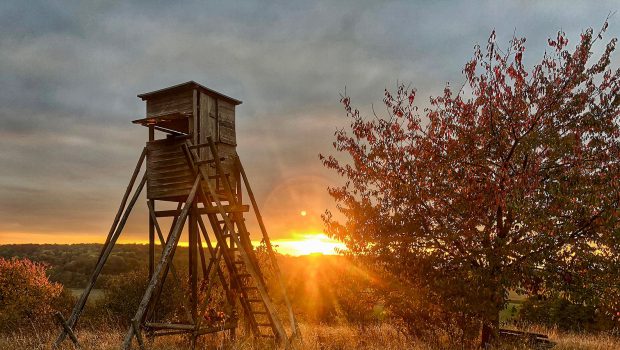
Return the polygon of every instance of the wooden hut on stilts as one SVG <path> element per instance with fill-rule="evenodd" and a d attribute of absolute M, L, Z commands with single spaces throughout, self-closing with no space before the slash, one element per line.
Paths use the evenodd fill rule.
<path fill-rule="evenodd" d="M 139 95 L 146 103 L 146 117 L 132 122 L 148 128 L 148 141 L 142 151 L 89 281 L 68 318 L 56 314 L 63 330 L 54 344 L 59 345 L 68 337 L 79 348 L 79 342 L 74 331 L 87 300 L 144 187 L 146 191 L 149 217 L 149 282 L 125 336 L 122 349 L 130 349 L 136 343 L 141 350 L 146 348 L 145 338 L 186 333 L 191 340 L 190 348 L 195 348 L 197 337 L 218 332 L 229 332 L 233 339 L 240 319 L 238 308 L 243 314 L 246 328 L 252 336 L 271 338 L 277 343 L 288 347 L 298 329 L 270 241 L 247 176 L 236 152 L 235 109 L 242 102 L 191 81 L 182 84 Z M 288 334 L 271 298 L 243 217 L 251 209 L 255 213 L 270 262 L 273 266 L 286 306 L 290 325 Z M 188 283 L 189 297 L 184 303 L 185 322 L 173 323 L 157 321 L 157 312 L 161 299 L 168 297 L 162 293 L 164 282 L 171 275 L 175 283 Z M 189 249 L 188 280 L 181 280 L 172 260 L 184 228 L 187 227 Z M 217 284 L 224 291 L 227 314 L 215 323 L 204 316 L 212 301 L 211 294 Z M 165 217 L 173 219 L 169 229 L 165 233 L 158 220 Z M 176 209 L 157 210 L 160 202 L 176 203 Z M 244 203 L 243 192 L 248 194 L 249 204 Z M 166 136 L 156 140 L 156 134 Z"/>

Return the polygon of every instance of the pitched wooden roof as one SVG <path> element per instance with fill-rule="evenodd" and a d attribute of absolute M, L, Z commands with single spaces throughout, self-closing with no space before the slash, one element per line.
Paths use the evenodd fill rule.
<path fill-rule="evenodd" d="M 140 94 L 136 96 L 144 100 L 148 100 L 167 93 L 183 90 L 194 89 L 200 90 L 205 93 L 214 97 L 229 101 L 235 105 L 238 105 L 242 103 L 242 101 L 233 98 L 206 87 L 193 81 L 189 81 L 184 83 L 172 86 L 162 89 Z"/>

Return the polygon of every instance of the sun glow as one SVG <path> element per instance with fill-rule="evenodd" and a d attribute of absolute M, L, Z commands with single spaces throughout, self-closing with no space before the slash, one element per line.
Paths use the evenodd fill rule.
<path fill-rule="evenodd" d="M 337 250 L 342 250 L 346 249 L 344 244 L 336 240 L 330 238 L 322 232 L 316 233 L 293 233 L 291 239 L 281 239 L 273 240 L 272 242 L 280 253 L 297 256 L 302 255 L 318 254 L 331 255 L 339 254 Z"/>

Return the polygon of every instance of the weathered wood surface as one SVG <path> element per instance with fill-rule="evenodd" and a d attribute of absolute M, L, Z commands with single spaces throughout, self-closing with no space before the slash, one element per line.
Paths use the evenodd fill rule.
<path fill-rule="evenodd" d="M 158 140 L 147 143 L 147 174 L 148 178 L 147 195 L 148 199 L 179 201 L 183 201 L 188 195 L 192 185 L 193 177 L 186 160 L 182 147 L 187 142 L 185 138 L 170 139 Z M 234 146 L 223 144 L 218 144 L 217 147 L 220 158 L 225 160 L 221 163 L 226 172 L 231 174 L 230 179 L 231 183 L 235 183 L 237 176 L 235 175 L 238 171 L 233 157 L 237 154 Z M 207 167 L 208 174 L 212 177 L 216 175 L 213 158 L 210 151 L 204 149 L 200 151 L 208 155 L 205 160 L 210 160 L 211 166 Z M 212 185 L 222 193 L 224 187 L 219 179 L 210 179 Z M 202 186 L 206 190 L 206 184 Z"/>
<path fill-rule="evenodd" d="M 145 347 L 141 332 L 140 323 L 135 319 L 133 319 L 132 322 L 132 326 L 134 330 L 135 335 L 140 349 L 143 350 L 145 349 Z"/>
<path fill-rule="evenodd" d="M 149 208 L 149 218 L 153 221 L 153 225 L 157 232 L 160 244 L 163 250 L 166 245 L 166 242 L 158 222 L 156 218 L 154 209 L 150 201 L 147 204 Z M 171 261 L 168 268 L 172 274 L 175 282 L 178 287 L 181 288 L 181 280 L 177 272 L 173 262 Z M 191 312 L 190 314 L 190 309 L 185 303 L 181 305 L 189 321 L 193 319 Z M 158 301 L 157 298 L 153 301 L 152 308 L 155 308 Z M 151 273 L 149 276 L 149 280 L 152 279 L 153 274 Z M 176 221 L 173 221 L 172 226 L 174 228 Z M 168 273 L 163 273 L 165 277 Z M 180 211 L 177 212 L 180 214 Z"/>
<path fill-rule="evenodd" d="M 101 252 L 95 269 L 91 275 L 88 283 L 77 302 L 67 323 L 70 329 L 74 329 L 81 314 L 88 298 L 103 267 L 109 256 L 114 245 L 119 237 L 132 210 L 145 184 L 147 179 L 145 174 L 135 191 L 133 196 L 130 201 L 129 205 L 125 208 L 126 202 L 132 190 L 145 158 L 146 150 L 144 149 L 137 163 L 120 205 Z M 66 337 L 68 332 L 64 329 L 54 343 L 54 346 L 59 346 Z"/>
<path fill-rule="evenodd" d="M 200 121 L 200 128 L 199 143 L 205 143 L 208 136 L 212 137 L 216 135 L 217 131 L 217 100 L 211 96 L 208 95 L 201 91 L 200 98 L 200 113 L 199 117 Z M 200 159 L 206 159 L 207 151 L 202 149 L 199 153 Z"/>
<path fill-rule="evenodd" d="M 196 177 L 195 181 L 184 205 L 182 211 L 166 244 L 166 246 L 159 262 L 154 272 L 154 276 L 150 281 L 136 313 L 134 319 L 138 320 L 142 320 L 145 312 L 151 300 L 151 298 L 156 287 L 161 283 L 163 283 L 162 276 L 163 271 L 169 264 L 173 255 L 181 235 L 181 232 L 194 199 L 197 190 L 200 184 L 200 177 Z M 133 327 L 130 327 L 126 335 L 123 345 L 123 349 L 129 349 L 134 335 Z"/>
<path fill-rule="evenodd" d="M 221 143 L 236 146 L 235 114 L 235 109 L 234 105 L 228 102 L 220 100 L 218 103 L 218 137 L 216 140 Z"/>
<path fill-rule="evenodd" d="M 168 94 L 157 96 L 146 101 L 146 110 L 147 117 L 155 117 L 159 115 L 174 114 L 172 113 L 191 114 L 192 112 L 192 96 L 193 90 L 186 90 L 184 91 L 172 92 Z"/>
<path fill-rule="evenodd" d="M 81 347 L 76 336 L 73 331 L 67 323 L 66 321 L 60 312 L 55 312 L 55 316 L 61 326 L 68 335 L 77 349 L 80 349 Z M 54 346 L 55 349 L 58 346 Z"/>
<path fill-rule="evenodd" d="M 521 342 L 525 341 L 534 349 L 550 349 L 554 347 L 556 343 L 550 340 L 547 335 L 536 333 L 526 332 L 514 330 L 506 329 L 500 329 L 498 333 L 500 338 L 509 341 L 516 341 Z"/>
<path fill-rule="evenodd" d="M 251 274 L 261 297 L 266 308 L 269 313 L 272 326 L 276 336 L 279 340 L 288 345 L 288 337 L 279 319 L 276 309 L 269 296 L 261 274 L 248 252 L 244 249 L 239 249 L 240 255 L 244 263 L 248 273 Z M 224 222 L 229 234 L 231 234 L 231 240 L 239 247 L 243 246 L 231 220 L 225 211 L 223 205 L 217 197 L 214 188 L 207 182 L 209 192 L 215 200 L 215 204 Z M 236 205 L 236 199 L 234 195 L 229 181 L 224 179 L 224 191 L 229 194 L 229 202 Z M 243 220 L 236 220 L 237 227 L 242 234 L 247 235 L 247 229 Z M 215 144 L 211 138 L 207 138 L 207 142 L 209 143 L 212 154 L 218 155 Z M 224 173 L 222 165 L 218 158 L 220 157 L 215 157 L 215 165 L 217 170 L 220 174 Z M 203 169 L 203 166 L 198 169 Z"/>
<path fill-rule="evenodd" d="M 247 212 L 250 210 L 249 205 L 224 205 L 226 212 Z M 165 217 L 174 216 L 178 215 L 180 211 L 176 210 L 160 210 L 155 212 L 156 217 Z M 215 208 L 196 208 L 197 212 L 200 214 L 213 214 L 220 212 Z"/>
<path fill-rule="evenodd" d="M 292 309 L 292 306 L 287 293 L 286 288 L 273 248 L 259 209 L 246 173 L 238 156 L 235 160 L 250 200 L 263 237 L 263 241 L 265 242 L 272 266 L 277 277 L 282 294 L 283 294 L 288 313 L 290 325 L 295 334 L 300 334 L 299 328 Z"/>

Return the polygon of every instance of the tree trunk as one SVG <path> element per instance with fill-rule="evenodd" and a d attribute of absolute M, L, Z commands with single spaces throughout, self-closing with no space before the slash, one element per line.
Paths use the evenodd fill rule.
<path fill-rule="evenodd" d="M 482 321 L 481 342 L 480 347 L 483 349 L 488 349 L 497 341 L 499 334 L 499 310 L 494 310 L 488 314 Z"/>

